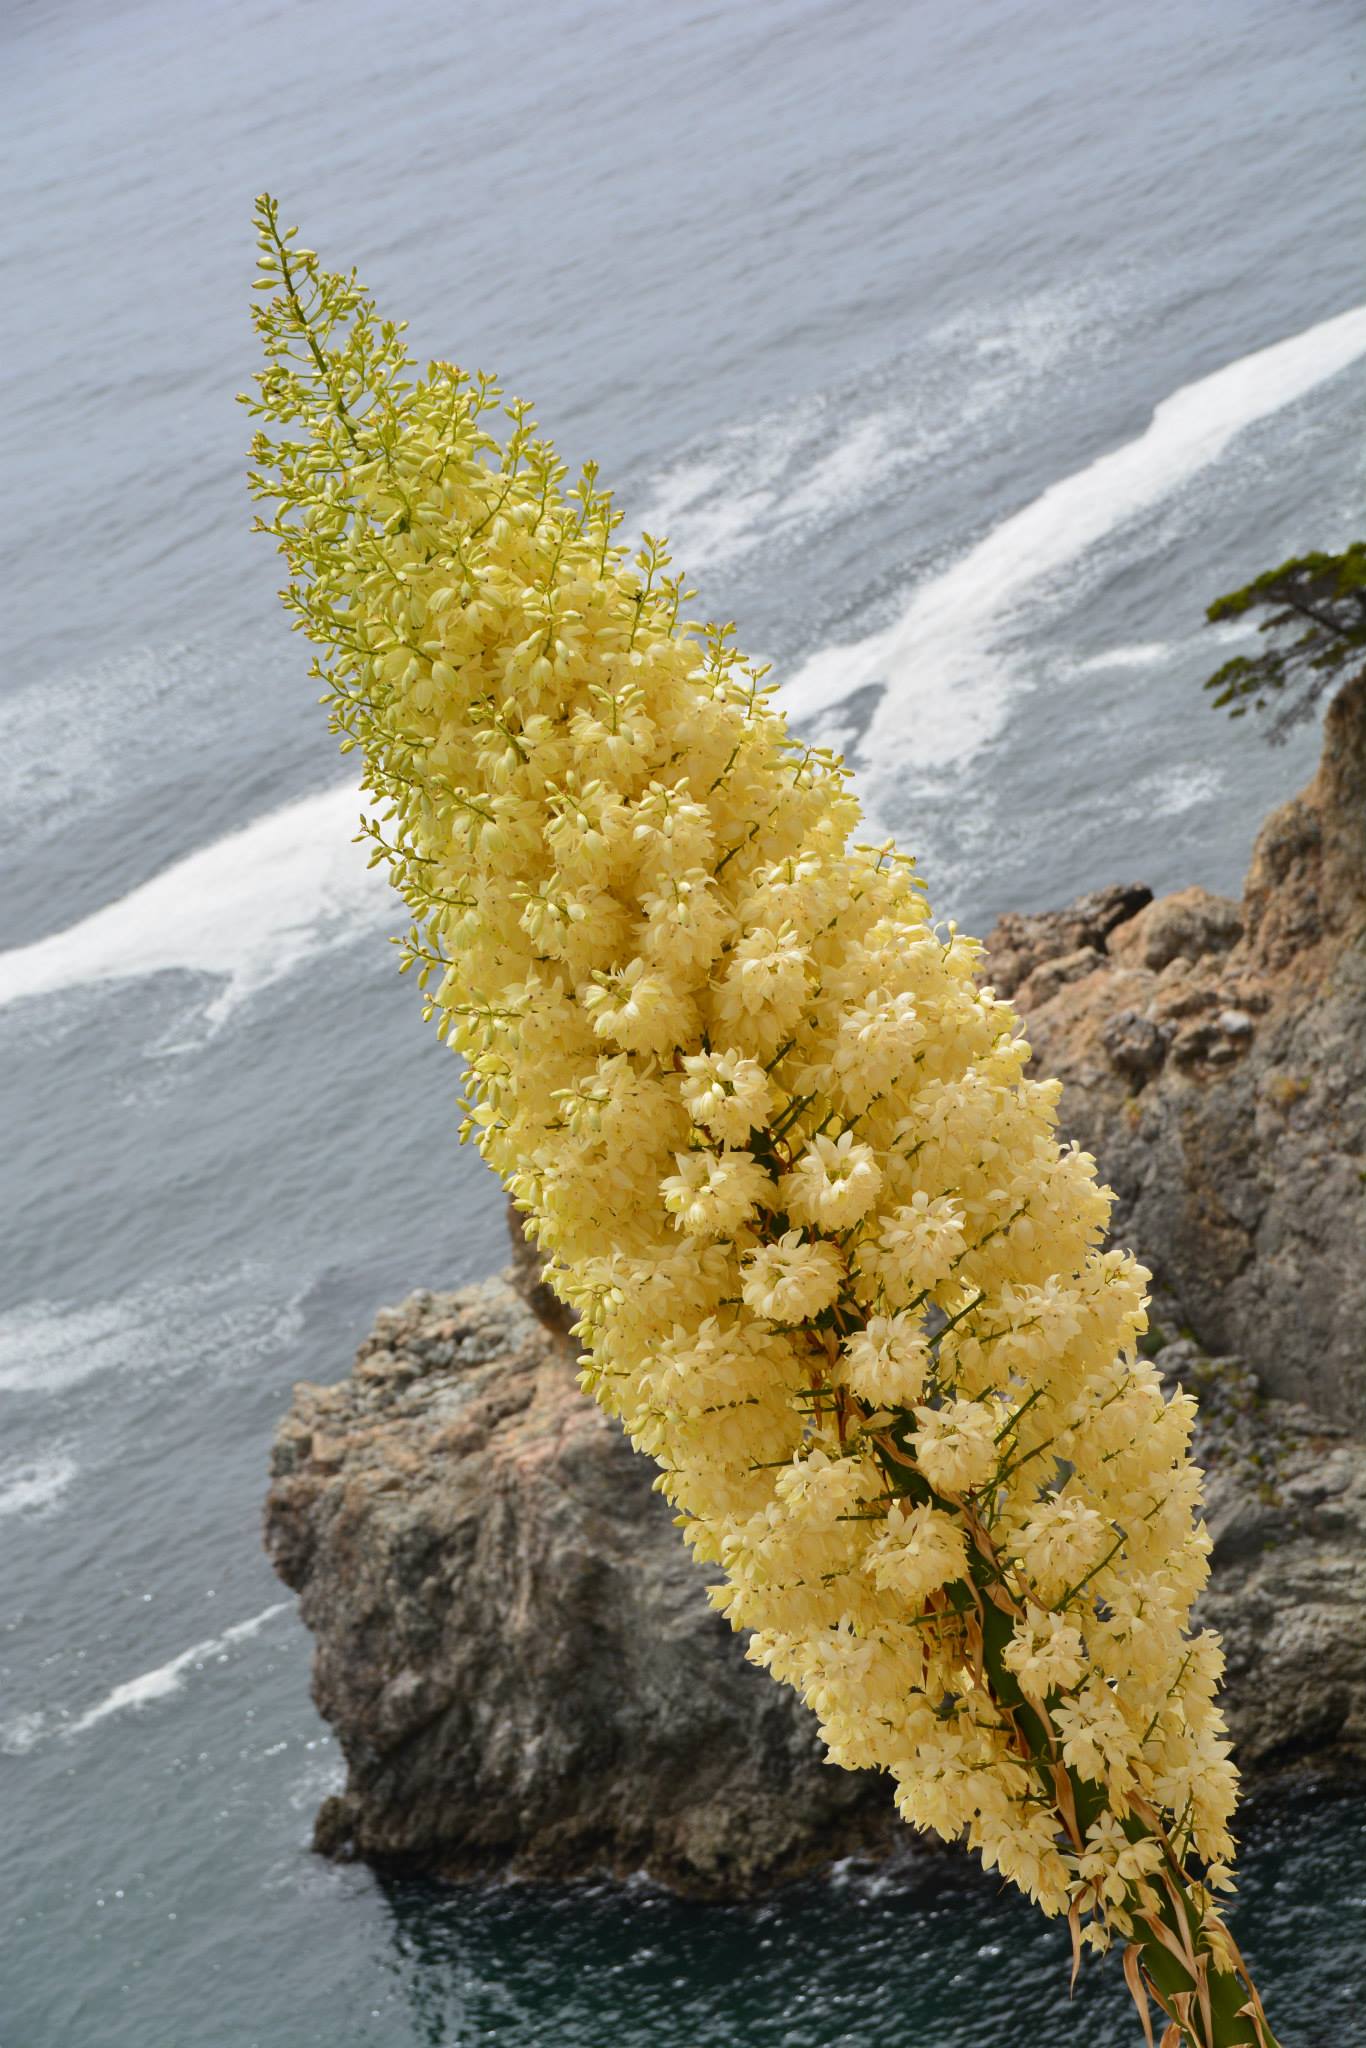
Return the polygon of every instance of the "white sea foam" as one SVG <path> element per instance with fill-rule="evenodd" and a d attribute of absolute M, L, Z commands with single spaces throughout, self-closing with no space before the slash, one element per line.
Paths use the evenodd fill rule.
<path fill-rule="evenodd" d="M 78 1308 L 38 1299 L 0 1314 L 0 1393 L 57 1394 L 99 1375 L 122 1371 L 200 1371 L 207 1351 L 237 1367 L 245 1359 L 270 1354 L 298 1328 L 301 1313 L 297 1299 L 282 1304 L 269 1298 L 270 1276 L 239 1267 L 207 1281 L 169 1286 L 147 1285 L 116 1299 Z"/>
<path fill-rule="evenodd" d="M 59 1391 L 104 1370 L 124 1364 L 138 1343 L 142 1319 L 129 1301 L 104 1302 L 86 1309 L 69 1309 L 40 1300 L 0 1314 L 0 1392 Z"/>
<path fill-rule="evenodd" d="M 865 739 L 871 804 L 902 782 L 911 761 L 931 770 L 961 764 L 1001 728 L 1012 692 L 1012 675 L 997 646 L 1012 609 L 1126 522 L 1168 497 L 1219 459 L 1239 432 L 1291 404 L 1366 353 L 1365 306 L 1242 359 L 1178 391 L 1158 406 L 1146 432 L 1055 484 L 991 532 L 955 564 L 917 587 L 899 621 L 859 642 L 818 651 L 783 686 L 782 702 L 798 721 L 815 719 L 870 683 L 883 688 Z M 0 955 L 0 1005 L 76 987 L 176 969 L 209 977 L 219 985 L 205 1015 L 212 1029 L 248 996 L 393 913 L 387 885 L 351 841 L 361 804 L 354 790 L 344 785 L 289 804 L 192 854 L 122 898 L 58 933 Z M 694 519 L 693 559 L 740 546 L 774 518 L 782 484 L 797 457 L 813 453 L 811 420 L 799 413 L 763 428 L 757 489 L 727 502 L 717 495 L 747 451 L 742 434 L 717 462 L 694 462 L 673 473 L 644 523 L 652 529 Z M 792 519 L 829 513 L 832 494 L 863 492 L 896 445 L 888 414 L 855 420 L 843 440 L 815 459 L 790 494 Z"/>
<path fill-rule="evenodd" d="M 28 1754 L 43 1737 L 47 1717 L 39 1710 L 18 1713 L 0 1727 L 0 1753 L 16 1756 Z"/>
<path fill-rule="evenodd" d="M 345 1760 L 334 1751 L 317 1757 L 308 1763 L 292 1785 L 288 1794 L 289 1804 L 295 1811 L 313 1815 L 326 1797 L 343 1789 L 347 1775 Z"/>
<path fill-rule="evenodd" d="M 245 1621 L 224 1630 L 221 1635 L 196 1643 L 162 1666 L 115 1686 L 103 1699 L 65 1727 L 69 1736 L 80 1734 L 117 1713 L 139 1709 L 181 1691 L 188 1674 L 212 1660 L 224 1657 L 235 1645 L 256 1635 L 270 1620 L 285 1610 L 289 1603 L 277 1602 Z"/>
<path fill-rule="evenodd" d="M 951 567 L 915 588 L 900 620 L 859 642 L 818 652 L 783 687 L 782 702 L 797 719 L 809 719 L 871 683 L 885 686 L 865 739 L 873 805 L 880 789 L 890 794 L 913 761 L 931 771 L 963 762 L 1000 729 L 1012 691 L 1011 673 L 997 646 L 1013 609 L 1125 523 L 1155 506 L 1219 460 L 1239 433 L 1300 399 L 1366 353 L 1366 307 L 1359 307 L 1233 363 L 1178 390 L 1158 406 L 1145 432 L 1057 483 L 996 528 Z"/>
<path fill-rule="evenodd" d="M 674 557 L 691 573 L 734 562 L 760 547 L 787 544 L 807 530 L 855 512 L 891 481 L 936 462 L 957 460 L 1028 383 L 1041 380 L 1111 317 L 1104 289 L 1090 285 L 1033 295 L 991 313 L 958 315 L 926 336 L 859 401 L 846 386 L 808 396 L 727 431 L 703 448 L 694 447 L 651 480 L 649 502 L 638 523 L 646 532 L 668 535 Z"/>
<path fill-rule="evenodd" d="M 1221 644 L 1229 644 L 1256 637 L 1260 631 L 1260 621 L 1254 616 L 1243 616 L 1223 621 L 1209 630 L 1208 637 Z"/>
<path fill-rule="evenodd" d="M 830 446 L 829 402 L 817 395 L 726 433 L 706 454 L 691 453 L 652 480 L 652 496 L 638 523 L 643 532 L 668 535 L 672 553 L 691 573 L 721 562 L 732 562 L 818 512 L 827 516 L 863 495 L 906 437 L 905 421 L 879 414 L 856 420 L 843 439 Z M 818 477 L 824 481 L 825 496 L 812 495 Z"/>
<path fill-rule="evenodd" d="M 1091 673 L 1115 670 L 1139 670 L 1156 665 L 1171 658 L 1173 650 L 1169 643 L 1153 642 L 1112 647 L 1077 664 L 1077 673 Z"/>
<path fill-rule="evenodd" d="M 44 1509 L 54 1504 L 69 1487 L 78 1469 L 76 1460 L 64 1455 L 50 1455 L 22 1463 L 15 1463 L 0 1469 L 0 1517 L 22 1512 Z"/>
<path fill-rule="evenodd" d="M 1217 794 L 1225 779 L 1223 771 L 1217 766 L 1176 766 L 1143 778 L 1131 789 L 1125 808 L 1127 814 L 1138 817 L 1176 816 L 1206 804 Z"/>
<path fill-rule="evenodd" d="M 217 699 L 194 688 L 209 664 L 205 652 L 183 643 L 159 647 L 135 646 L 90 661 L 78 670 L 45 675 L 5 695 L 6 744 L 0 752 L 0 840 L 31 832 L 37 823 L 52 825 L 74 810 L 108 797 L 123 781 L 139 749 L 145 750 L 157 719 L 165 719 L 172 704 L 178 729 L 183 732 L 191 717 L 212 714 Z M 224 653 L 215 649 L 216 664 L 222 670 Z"/>
<path fill-rule="evenodd" d="M 383 874 L 367 869 L 364 849 L 352 844 L 362 801 L 349 784 L 293 802 L 189 855 L 124 897 L 48 938 L 0 954 L 0 1005 L 80 986 L 176 970 L 212 977 L 220 985 L 205 1015 L 215 1027 L 247 996 L 293 972 L 307 960 L 392 914 L 393 900 Z"/>

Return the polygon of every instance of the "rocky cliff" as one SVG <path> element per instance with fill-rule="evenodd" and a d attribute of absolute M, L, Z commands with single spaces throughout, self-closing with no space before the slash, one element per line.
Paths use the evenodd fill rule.
<path fill-rule="evenodd" d="M 272 1558 L 316 1637 L 313 1695 L 337 1731 L 349 1770 L 347 1789 L 319 1813 L 316 1844 L 325 1851 L 448 1876 L 497 1873 L 541 1877 L 637 1872 L 694 1895 L 737 1897 L 848 1854 L 883 1852 L 904 1837 L 881 1780 L 824 1766 L 813 1719 L 793 1695 L 744 1662 L 742 1644 L 711 1610 L 645 1462 L 575 1386 L 572 1346 L 533 1315 L 510 1275 L 454 1293 L 423 1293 L 380 1315 L 350 1377 L 333 1387 L 301 1385 L 275 1440 L 265 1533 Z M 1350 1769 L 1366 1762 L 1366 1450 L 1341 1427 L 1293 1404 L 1264 1400 L 1239 1360 L 1209 1360 L 1188 1337 L 1175 1336 L 1155 1353 L 1162 1370 L 1199 1393 L 1215 1567 L 1203 1617 L 1223 1631 L 1229 1653 L 1229 1716 L 1242 1763 L 1253 1775 L 1299 1762 Z"/>
<path fill-rule="evenodd" d="M 1272 1393 L 1366 1424 L 1366 679 L 1357 679 L 1328 710 L 1320 769 L 1306 792 L 1273 812 L 1260 831 L 1241 902 L 1192 888 L 1154 902 L 1143 888 L 1104 889 L 1059 912 L 1002 918 L 987 942 L 986 975 L 1024 1014 L 1038 1069 L 1062 1077 L 1064 1126 L 1092 1152 L 1117 1195 L 1114 1234 L 1139 1252 L 1207 1348 L 1242 1355 Z"/>
<path fill-rule="evenodd" d="M 422 1294 L 381 1315 L 348 1380 L 299 1388 L 274 1444 L 266 1543 L 317 1639 L 313 1690 L 348 1759 L 348 1788 L 318 1815 L 319 1848 L 446 1875 L 635 1872 L 698 1895 L 739 1896 L 833 1858 L 905 1842 L 881 1781 L 824 1767 L 810 1714 L 743 1659 L 742 1645 L 711 1611 L 645 1463 L 576 1388 L 571 1345 L 523 1247 L 508 1277 L 453 1294 Z M 1366 1766 L 1366 1450 L 1351 1430 L 1366 1405 L 1366 688 L 1359 684 L 1331 708 L 1317 780 L 1264 825 L 1241 903 L 1193 889 L 1155 902 L 1143 887 L 1104 889 L 1057 913 L 1003 918 L 989 940 L 987 974 L 1025 1013 L 1038 1065 L 1065 1078 L 1064 1116 L 1119 1194 L 1115 1225 L 1159 1276 L 1151 1348 L 1164 1373 L 1198 1391 L 1215 1567 L 1203 1614 L 1227 1639 L 1229 1717 L 1244 1768 Z"/>
<path fill-rule="evenodd" d="M 642 1871 L 684 1892 L 735 1897 L 839 1855 L 887 1846 L 896 1826 L 883 1785 L 824 1766 L 812 1716 L 744 1658 L 741 1643 L 703 1598 L 704 1577 L 686 1553 L 648 1465 L 576 1386 L 574 1346 L 537 1319 L 508 1276 L 451 1294 L 420 1294 L 380 1316 L 348 1379 L 333 1387 L 301 1385 L 275 1440 L 265 1534 L 270 1553 L 316 1637 L 313 1695 L 338 1732 L 349 1770 L 347 1791 L 319 1813 L 318 1847 L 454 1877 L 483 1871 L 543 1876 Z"/>

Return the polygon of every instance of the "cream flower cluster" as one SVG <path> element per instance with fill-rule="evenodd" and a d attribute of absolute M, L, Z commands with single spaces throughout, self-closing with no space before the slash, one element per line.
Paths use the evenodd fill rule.
<path fill-rule="evenodd" d="M 1019 1020 L 977 977 L 979 947 L 932 918 L 911 860 L 852 840 L 860 813 L 838 759 L 797 739 L 725 627 L 692 628 L 659 542 L 628 562 L 591 468 L 574 485 L 519 404 L 494 436 L 499 393 L 441 362 L 413 383 L 399 373 L 397 330 L 378 326 L 354 283 L 329 277 L 271 230 L 260 415 L 304 425 L 303 439 L 257 438 L 258 485 L 294 578 L 286 600 L 327 657 L 319 669 L 344 747 L 359 746 L 377 813 L 366 824 L 415 920 L 405 956 L 467 1072 L 466 1127 L 525 1215 L 557 1292 L 579 1312 L 584 1384 L 648 1453 L 696 1557 L 724 1568 L 713 1600 L 750 1639 L 748 1653 L 813 1705 L 833 1762 L 887 1772 L 908 1822 L 956 1838 L 1097 1944 L 1172 1920 L 1159 1873 L 1178 1872 L 1200 1956 L 1230 1954 L 1209 1886 L 1227 1882 L 1235 1782 L 1218 1707 L 1219 1644 L 1188 1624 L 1210 1551 L 1188 1451 L 1194 1405 L 1139 1355 L 1146 1273 L 1103 1241 L 1110 1201 L 1088 1157 L 1055 1138 L 1058 1085 L 1030 1077 Z M 313 363 L 295 346 L 301 320 L 317 344 Z"/>

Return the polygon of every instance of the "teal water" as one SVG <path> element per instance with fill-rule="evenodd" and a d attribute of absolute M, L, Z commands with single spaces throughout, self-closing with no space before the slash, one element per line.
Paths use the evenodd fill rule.
<path fill-rule="evenodd" d="M 556 2042 L 570 2048 L 669 2043 L 674 2048 L 1031 2048 L 1050 2042 L 1107 2048 L 1141 2039 L 1116 1958 L 1088 1961 L 1070 2002 L 1067 1934 L 956 1858 L 916 1854 L 877 1872 L 847 1866 L 747 1907 L 680 1903 L 646 1885 L 451 1887 L 381 1881 L 364 1870 L 305 1863 L 291 1829 L 270 1794 L 310 1779 L 303 1757 L 277 1769 L 267 1745 L 216 1756 L 166 1758 L 118 1850 L 83 1871 L 74 1900 L 20 1914 L 14 1933 L 32 1968 L 4 2041 L 193 2042 L 196 2048 L 318 2048 L 339 2041 L 376 2048 Z M 1251 1806 L 1237 1927 L 1284 2048 L 1353 2048 L 1362 2041 L 1360 1956 L 1366 1937 L 1366 1799 L 1308 1790 Z M 62 1981 L 42 1981 L 48 1928 L 76 1908 L 86 1920 L 82 1967 Z"/>
<path fill-rule="evenodd" d="M 306 1850 L 311 1815 L 340 1766 L 307 1697 L 308 1642 L 258 1548 L 267 1443 L 294 1379 L 342 1373 L 378 1302 L 492 1271 L 504 1252 L 497 1191 L 454 1141 L 456 1077 L 391 970 L 392 910 L 349 846 L 357 805 L 320 725 L 242 489 L 251 195 L 268 183 L 324 253 L 359 266 L 425 352 L 501 367 L 567 452 L 599 457 L 634 523 L 668 528 L 708 610 L 776 663 L 796 723 L 849 749 L 871 810 L 921 856 L 939 908 L 970 929 L 1113 878 L 1235 888 L 1260 815 L 1308 776 L 1314 732 L 1277 751 L 1207 712 L 1198 681 L 1232 645 L 1200 626 L 1207 597 L 1270 560 L 1359 531 L 1366 326 L 1358 228 L 1362 27 L 1357 0 L 902 5 L 883 0 L 746 0 L 744 7 L 538 0 L 505 12 L 343 0 L 20 0 L 0 12 L 1 182 L 12 247 L 0 364 L 6 653 L 0 672 L 0 1183 L 0 1790 L 7 1829 L 0 1921 L 0 2048 L 237 2048 L 237 2043 L 602 2044 L 1105 2042 L 1136 2038 L 1115 1984 L 1058 2007 L 1058 1943 L 986 1886 L 935 1875 L 833 1881 L 744 1914 L 677 1908 L 645 1891 L 434 1893 L 320 1865 Z M 1359 2042 L 1360 1808 L 1328 1796 L 1250 1817 L 1240 1920 L 1289 2048 Z"/>

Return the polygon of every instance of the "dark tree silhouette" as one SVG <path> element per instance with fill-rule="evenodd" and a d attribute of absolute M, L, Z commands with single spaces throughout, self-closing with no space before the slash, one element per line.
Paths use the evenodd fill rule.
<path fill-rule="evenodd" d="M 1241 589 L 1220 596 L 1208 608 L 1206 618 L 1213 624 L 1256 611 L 1267 612 L 1258 630 L 1272 639 L 1259 654 L 1234 656 L 1209 677 L 1203 688 L 1214 693 L 1213 704 L 1235 717 L 1276 706 L 1265 736 L 1274 741 L 1283 739 L 1296 723 L 1308 716 L 1325 691 L 1333 690 L 1366 665 L 1366 542 L 1355 542 L 1339 555 L 1313 551 L 1265 572 Z"/>

